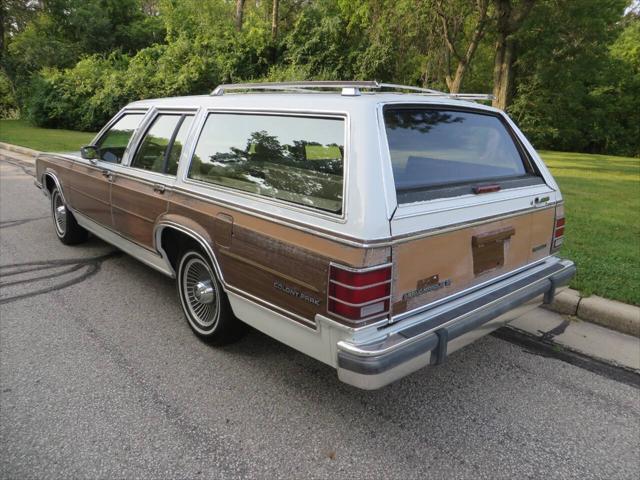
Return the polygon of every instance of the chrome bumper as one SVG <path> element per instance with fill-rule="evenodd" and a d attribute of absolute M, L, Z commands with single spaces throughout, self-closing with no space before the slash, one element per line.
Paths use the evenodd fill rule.
<path fill-rule="evenodd" d="M 550 257 L 543 262 L 531 268 L 457 299 L 403 320 L 396 324 L 381 328 L 375 339 L 362 344 L 345 340 L 338 342 L 337 363 L 338 376 L 344 382 L 363 389 L 377 389 L 428 365 L 437 365 L 444 362 L 448 354 L 502 326 L 542 303 L 551 303 L 558 288 L 567 285 L 576 273 L 576 267 L 571 261 Z"/>

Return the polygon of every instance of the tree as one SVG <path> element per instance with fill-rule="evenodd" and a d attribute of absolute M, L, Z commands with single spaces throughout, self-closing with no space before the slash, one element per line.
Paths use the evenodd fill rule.
<path fill-rule="evenodd" d="M 278 36 L 278 28 L 279 6 L 279 0 L 273 0 L 272 9 L 271 33 L 272 40 L 275 42 Z"/>
<path fill-rule="evenodd" d="M 487 9 L 488 11 L 489 0 L 476 0 L 474 8 L 475 12 L 471 11 L 467 2 L 462 3 L 440 0 L 436 0 L 435 7 L 437 14 L 441 21 L 443 42 L 445 46 L 446 67 L 445 80 L 451 93 L 459 93 L 465 73 L 470 65 L 478 47 L 484 36 L 488 18 Z M 466 24 L 471 13 L 475 13 L 472 30 L 465 49 L 459 37 L 464 37 Z M 454 75 L 451 75 L 451 68 L 452 60 L 457 63 Z"/>
<path fill-rule="evenodd" d="M 243 20 L 244 8 L 245 0 L 236 0 L 236 7 L 235 22 L 237 32 L 242 30 Z"/>
<path fill-rule="evenodd" d="M 508 111 L 536 147 L 596 153 L 634 154 L 634 143 L 636 153 L 639 138 L 640 84 L 634 81 L 633 59 L 637 59 L 639 37 L 633 38 L 631 17 L 622 18 L 626 0 L 582 0 L 578 2 L 571 0 L 549 0 L 539 3 L 531 13 L 517 36 L 518 54 L 514 67 L 514 95 Z"/>
<path fill-rule="evenodd" d="M 522 0 L 517 4 L 512 0 L 494 0 L 495 14 L 494 12 L 496 34 L 495 55 L 493 74 L 493 92 L 494 98 L 492 106 L 505 110 L 510 103 L 513 86 L 514 74 L 513 66 L 515 61 L 515 54 L 516 42 L 514 35 L 519 29 L 534 5 L 535 0 Z"/>

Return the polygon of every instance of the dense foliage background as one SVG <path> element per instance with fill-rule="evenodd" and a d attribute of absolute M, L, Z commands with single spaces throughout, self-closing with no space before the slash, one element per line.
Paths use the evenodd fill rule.
<path fill-rule="evenodd" d="M 494 92 L 496 106 L 506 109 L 538 148 L 640 156 L 640 7 L 627 0 L 178 0 L 4 0 L 0 6 L 1 26 L 0 117 L 23 116 L 37 125 L 95 131 L 126 103 L 143 98 L 208 93 L 219 83 L 253 80 L 346 79 L 371 79 L 455 91 Z"/>

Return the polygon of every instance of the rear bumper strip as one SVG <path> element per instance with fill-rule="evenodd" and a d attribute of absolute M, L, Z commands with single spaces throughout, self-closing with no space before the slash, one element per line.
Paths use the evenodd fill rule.
<path fill-rule="evenodd" d="M 419 368 L 413 368 L 420 363 L 414 360 L 421 355 L 423 366 L 445 362 L 449 343 L 459 337 L 481 327 L 488 322 L 542 295 L 546 304 L 552 302 L 557 287 L 567 284 L 576 273 L 576 268 L 572 261 L 563 260 L 509 283 L 485 295 L 442 312 L 421 322 L 395 333 L 396 340 L 395 344 L 389 345 L 382 343 L 368 345 L 355 345 L 344 342 L 338 343 L 338 372 L 343 381 L 364 388 L 377 388 L 387 384 Z M 412 363 L 410 371 L 401 366 Z"/>

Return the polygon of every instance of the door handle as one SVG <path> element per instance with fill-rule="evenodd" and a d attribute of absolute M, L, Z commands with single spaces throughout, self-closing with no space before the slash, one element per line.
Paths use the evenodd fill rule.
<path fill-rule="evenodd" d="M 112 171 L 104 169 L 106 170 L 102 170 L 102 175 L 107 178 L 108 181 L 113 181 L 114 175 Z"/>
<path fill-rule="evenodd" d="M 535 207 L 541 207 L 546 206 L 549 201 L 550 201 L 550 197 L 549 196 L 545 196 L 543 197 L 536 197 L 533 202 L 532 202 Z"/>
<path fill-rule="evenodd" d="M 154 184 L 153 187 L 153 191 L 161 194 L 165 192 L 165 186 L 161 184 Z"/>

